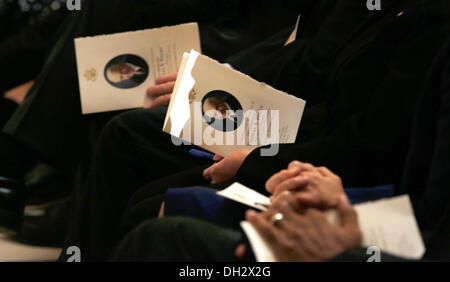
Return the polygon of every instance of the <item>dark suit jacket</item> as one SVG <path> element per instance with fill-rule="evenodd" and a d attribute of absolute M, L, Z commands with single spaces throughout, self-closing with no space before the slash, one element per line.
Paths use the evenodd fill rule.
<path fill-rule="evenodd" d="M 411 147 L 408 154 L 402 188 L 398 193 L 408 193 L 412 200 L 416 216 L 422 232 L 426 247 L 424 261 L 450 261 L 450 255 L 450 118 L 450 42 L 449 40 L 435 60 L 429 73 L 414 121 Z M 144 201 L 138 197 L 142 196 L 142 190 L 135 194 L 131 201 L 125 217 L 129 226 L 137 226 L 136 222 L 143 223 L 138 228 L 128 234 L 115 253 L 115 259 L 138 261 L 149 260 L 161 260 L 162 258 L 196 260 L 195 255 L 206 257 L 211 260 L 216 259 L 220 261 L 227 259 L 226 254 L 231 254 L 242 240 L 236 232 L 234 237 L 224 238 L 220 234 L 230 234 L 231 230 L 220 229 L 216 226 L 190 218 L 175 219 L 188 227 L 178 234 L 174 229 L 166 229 L 158 224 L 171 224 L 166 220 L 180 215 L 199 218 L 205 221 L 217 223 L 233 229 L 247 207 L 215 196 L 214 190 L 199 188 L 187 188 L 185 189 L 173 189 L 165 195 L 166 214 L 171 215 L 162 221 L 144 222 L 149 215 L 158 212 L 160 205 L 154 210 L 149 209 L 154 205 L 150 200 Z M 367 248 L 358 248 L 339 255 L 331 261 L 349 261 L 366 262 L 370 256 L 366 254 Z M 161 235 L 161 231 L 166 232 L 170 235 L 177 234 L 184 241 L 169 252 L 164 247 L 164 253 L 156 251 L 153 242 L 163 244 L 167 234 Z M 204 238 L 203 234 L 214 234 L 202 242 L 204 246 L 211 246 L 211 248 L 202 247 L 200 252 L 178 252 L 185 247 L 195 249 L 195 243 Z M 381 262 L 404 261 L 408 260 L 382 253 Z M 215 247 L 219 245 L 225 246 L 234 242 L 229 250 Z M 151 185 L 153 192 L 156 185 Z M 220 240 L 224 244 L 217 244 Z"/>
<path fill-rule="evenodd" d="M 298 160 L 328 167 L 342 177 L 346 187 L 357 186 L 370 186 L 400 182 L 404 162 L 410 138 L 412 115 L 424 80 L 433 58 L 449 33 L 450 6 L 446 0 L 428 1 L 412 0 L 387 2 L 388 6 L 383 10 L 374 14 L 356 5 L 354 1 L 338 1 L 313 37 L 306 39 L 306 43 L 300 40 L 284 49 L 290 51 L 299 48 L 306 55 L 290 57 L 280 75 L 288 77 L 293 81 L 298 77 L 299 84 L 297 90 L 292 84 L 287 84 L 294 95 L 313 100 L 306 108 L 300 128 L 296 144 L 280 145 L 280 152 L 274 157 L 260 157 L 260 150 L 256 150 L 250 154 L 238 172 L 238 181 L 262 190 L 268 177 L 286 167 L 291 160 Z M 315 73 L 313 79 L 303 80 L 301 75 Z"/>
<path fill-rule="evenodd" d="M 421 229 L 430 230 L 434 228 L 442 217 L 444 208 L 450 204 L 450 40 L 435 61 L 424 91 L 424 95 L 420 101 L 415 120 L 410 150 L 408 156 L 401 188 L 398 192 L 402 194 L 407 193 L 411 195 L 416 215 Z"/>
<path fill-rule="evenodd" d="M 411 146 L 408 154 L 403 181 L 399 194 L 409 194 L 413 204 L 415 214 L 426 244 L 426 253 L 423 260 L 450 260 L 450 146 L 450 39 L 436 58 L 427 80 L 414 122 Z M 335 259 L 349 261 L 349 260 L 366 261 L 368 257 L 363 249 L 349 251 Z M 382 261 L 398 260 L 400 259 L 387 256 L 382 258 Z"/>

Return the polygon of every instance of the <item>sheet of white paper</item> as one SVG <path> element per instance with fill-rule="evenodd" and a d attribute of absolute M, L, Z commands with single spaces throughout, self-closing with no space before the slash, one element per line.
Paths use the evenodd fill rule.
<path fill-rule="evenodd" d="M 402 257 L 413 259 L 420 259 L 425 252 L 425 247 L 415 218 L 414 213 L 409 196 L 405 195 L 403 196 L 356 205 L 355 208 L 358 214 L 359 224 L 363 234 L 363 246 L 368 247 L 374 246 L 380 248 L 383 252 Z"/>
<path fill-rule="evenodd" d="M 275 256 L 270 247 L 262 237 L 258 233 L 254 227 L 247 221 L 243 221 L 239 224 L 245 233 L 251 245 L 253 252 L 258 263 L 259 262 L 277 262 L 276 256 Z"/>
<path fill-rule="evenodd" d="M 195 81 L 191 74 L 192 69 L 198 57 L 199 53 L 195 52 L 191 56 L 187 55 L 183 60 L 182 64 L 182 68 L 179 69 L 183 71 L 182 79 L 178 79 L 174 88 L 174 92 L 177 93 L 177 99 L 173 99 L 173 102 L 170 104 L 168 117 L 170 117 L 171 125 L 170 134 L 174 136 L 180 136 L 185 124 L 189 121 L 190 117 L 189 96 L 191 90 L 195 83 Z"/>
<path fill-rule="evenodd" d="M 276 143 L 295 143 L 305 105 L 304 101 L 259 82 L 210 58 L 191 51 L 187 60 L 186 64 L 182 64 L 171 99 L 163 131 L 214 153 L 224 156 L 239 150 L 252 150 L 261 146 Z M 211 119 L 216 121 L 218 125 L 227 124 L 236 126 L 230 130 L 219 129 L 206 120 L 207 111 L 220 106 L 227 108 L 227 113 L 218 113 Z M 185 123 L 185 106 L 180 106 L 188 101 L 190 109 L 190 119 Z M 230 114 L 242 111 L 247 118 L 239 119 L 238 115 Z M 278 120 L 267 119 L 266 112 L 270 118 L 271 114 L 278 115 Z M 259 125 L 250 129 L 250 122 L 254 122 Z M 249 120 L 249 113 L 256 113 Z M 189 66 L 187 62 L 194 62 Z M 184 109 L 178 113 L 177 109 Z M 179 128 L 183 128 L 181 133 Z"/>
<path fill-rule="evenodd" d="M 420 259 L 426 250 L 418 227 L 415 218 L 409 196 L 406 195 L 372 202 L 360 204 L 354 206 L 358 214 L 359 223 L 363 238 L 362 246 L 369 247 L 376 246 L 383 252 L 401 257 L 413 259 Z M 235 183 L 224 190 L 218 192 L 217 194 L 224 197 L 263 211 L 267 209 L 254 204 L 260 202 L 267 206 L 270 204 L 270 199 L 257 192 L 238 183 Z M 244 229 L 253 247 L 253 240 L 258 244 L 258 248 L 264 248 L 265 245 L 260 243 L 263 238 L 255 238 L 259 236 L 250 224 L 245 224 L 246 228 Z M 327 220 L 331 223 L 336 224 L 340 224 L 339 215 L 336 210 L 330 210 L 326 212 Z M 269 249 L 259 249 L 258 257 L 270 258 L 274 256 Z"/>
<path fill-rule="evenodd" d="M 180 25 L 137 31 L 81 38 L 75 39 L 75 43 L 80 94 L 83 114 L 118 110 L 142 107 L 144 105 L 150 105 L 152 101 L 145 95 L 146 89 L 155 82 L 156 77 L 178 71 L 184 52 L 189 52 L 192 48 L 201 52 L 199 32 L 197 23 L 189 23 Z"/>
<path fill-rule="evenodd" d="M 236 182 L 231 185 L 225 189 L 217 192 L 217 194 L 223 197 L 243 204 L 254 208 L 265 212 L 270 204 L 270 199 L 266 196 L 255 191 L 237 182 Z M 327 219 L 330 223 L 339 224 L 340 222 L 339 216 L 336 210 L 329 210 L 325 212 Z"/>
<path fill-rule="evenodd" d="M 267 210 L 266 207 L 270 205 L 270 199 L 267 197 L 249 188 L 248 188 L 241 184 L 236 182 L 227 188 L 221 191 L 217 192 L 218 195 L 243 204 L 263 211 Z"/>

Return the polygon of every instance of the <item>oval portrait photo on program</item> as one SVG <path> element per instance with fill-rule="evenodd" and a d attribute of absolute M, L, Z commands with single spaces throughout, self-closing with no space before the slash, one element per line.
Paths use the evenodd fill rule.
<path fill-rule="evenodd" d="M 142 58 L 136 55 L 130 54 L 123 54 L 112 59 L 108 62 L 105 68 L 104 73 L 105 77 L 109 84 L 117 88 L 124 89 L 129 89 L 134 88 L 142 84 L 147 78 L 149 74 L 149 67 L 146 61 Z"/>
<path fill-rule="evenodd" d="M 233 131 L 237 129 L 240 125 L 243 118 L 243 114 L 242 107 L 238 100 L 234 96 L 227 92 L 220 90 L 214 90 L 205 95 L 202 100 L 202 111 L 203 117 L 206 123 L 210 125 L 214 128 L 221 131 Z"/>

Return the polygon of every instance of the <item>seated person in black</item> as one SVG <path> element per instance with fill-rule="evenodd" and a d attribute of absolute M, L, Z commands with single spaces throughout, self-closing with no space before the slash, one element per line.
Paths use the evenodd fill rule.
<path fill-rule="evenodd" d="M 167 0 L 150 1 L 142 0 L 111 0 L 106 4 L 101 1 L 81 1 L 82 11 L 71 11 L 61 27 L 55 43 L 46 60 L 45 64 L 23 103 L 9 120 L 0 135 L 0 176 L 2 180 L 2 187 L 9 187 L 7 195 L 0 193 L 0 203 L 5 197 L 16 199 L 7 201 L 9 205 L 0 204 L 0 213 L 9 214 L 13 213 L 15 218 L 20 218 L 23 208 L 23 192 L 13 188 L 23 186 L 23 177 L 28 168 L 38 161 L 44 161 L 54 166 L 69 179 L 73 176 L 80 162 L 89 162 L 91 147 L 95 142 L 98 132 L 103 126 L 116 112 L 87 116 L 82 116 L 81 111 L 73 39 L 78 37 L 137 30 L 194 21 L 199 22 L 203 53 L 220 60 L 265 38 L 295 23 L 297 16 L 297 1 L 289 1 L 282 3 L 266 0 L 250 1 L 213 1 L 197 0 L 193 1 Z M 0 225 L 6 225 L 6 220 L 0 217 Z M 261 26 L 262 19 L 269 20 Z M 228 48 L 223 48 L 226 41 Z"/>
<path fill-rule="evenodd" d="M 358 227 L 354 217 L 354 213 L 342 195 L 342 183 L 339 177 L 323 167 L 319 168 L 299 162 L 292 162 L 288 168 L 271 177 L 266 184 L 266 189 L 275 195 L 274 201 L 280 201 L 268 212 L 259 214 L 251 213 L 246 216 L 268 240 L 282 261 L 320 261 L 332 259 L 365 261 L 368 257 L 363 249 L 350 250 L 359 244 Z M 448 157 L 450 152 L 450 42 L 449 40 L 434 62 L 433 68 L 429 74 L 423 96 L 414 121 L 412 140 L 408 155 L 401 188 L 396 190 L 397 194 L 408 194 L 411 198 L 415 215 L 424 239 L 427 250 L 423 260 L 450 260 L 450 242 L 448 238 L 450 230 L 450 161 Z M 237 247 L 244 240 L 240 232 L 225 230 L 216 226 L 192 219 L 166 218 L 159 220 L 151 220 L 135 229 L 121 244 L 114 257 L 115 259 L 139 261 L 154 260 L 213 260 L 224 261 L 235 260 L 243 257 L 243 247 Z M 296 208 L 297 201 L 318 209 L 337 205 L 344 219 L 344 225 L 338 228 L 326 223 L 323 216 L 317 210 L 299 214 L 305 221 L 293 222 L 295 228 L 278 230 L 270 224 L 269 219 L 276 211 L 289 212 L 299 212 Z M 322 240 L 309 240 L 286 242 L 279 238 L 279 233 L 294 234 L 300 238 L 322 238 Z M 307 224 L 312 232 L 303 232 L 297 227 L 302 224 Z M 399 260 L 385 255 L 381 261 Z M 322 252 L 317 251 L 317 247 L 321 247 Z M 282 194 L 289 190 L 291 194 Z M 316 234 L 320 230 L 328 231 Z M 145 219 L 145 215 L 141 215 L 141 219 Z"/>
<path fill-rule="evenodd" d="M 0 69 L 0 128 L 2 128 L 17 107 L 23 100 L 32 83 L 26 83 L 36 78 L 43 64 L 47 50 L 52 44 L 52 39 L 57 32 L 68 12 L 63 1 L 59 0 L 49 1 L 22 1 L 12 0 L 12 1 L 0 1 L 0 65 L 3 65 Z"/>
<path fill-rule="evenodd" d="M 449 33 L 448 17 L 450 13 L 448 5 L 445 1 L 394 1 L 381 13 L 368 15 L 367 9 L 349 1 L 337 1 L 335 6 L 323 8 L 319 4 L 317 14 L 326 15 L 325 20 L 314 23 L 314 17 L 307 19 L 303 32 L 309 36 L 279 49 L 257 64 L 248 66 L 230 61 L 231 65 L 294 95 L 314 101 L 305 110 L 297 142 L 292 145 L 280 145 L 280 153 L 273 157 L 261 157 L 259 151 L 234 153 L 213 165 L 209 162 L 190 157 L 187 152 L 191 147 L 174 147 L 169 136 L 161 133 L 165 110 L 145 110 L 126 113 L 116 118 L 103 130 L 94 156 L 95 162 L 87 183 L 76 193 L 78 197 L 74 225 L 69 235 L 67 244 L 81 246 L 85 251 L 86 257 L 95 260 L 104 259 L 117 240 L 112 234 L 118 236 L 118 226 L 128 201 L 135 192 L 144 198 L 163 195 L 168 188 L 207 184 L 211 181 L 225 186 L 227 181 L 237 180 L 250 187 L 261 189 L 269 176 L 285 167 L 294 158 L 320 166 L 324 164 L 341 176 L 346 186 L 373 186 L 381 184 L 396 184 L 400 183 L 409 140 L 414 108 L 431 61 Z"/>

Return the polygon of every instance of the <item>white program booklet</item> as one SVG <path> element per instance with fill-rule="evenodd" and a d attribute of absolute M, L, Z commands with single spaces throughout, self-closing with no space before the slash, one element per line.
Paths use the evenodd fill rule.
<path fill-rule="evenodd" d="M 363 235 L 362 247 L 378 247 L 382 252 L 401 257 L 411 259 L 419 259 L 425 254 L 425 247 L 415 217 L 410 200 L 408 195 L 396 197 L 354 205 L 358 215 L 359 225 Z M 218 192 L 221 196 L 264 211 L 270 202 L 267 197 L 238 183 L 235 183 L 226 189 Z M 273 262 L 277 261 L 271 249 L 261 237 L 249 222 L 244 221 L 240 223 L 251 244 L 256 258 L 258 262 Z M 336 211 L 331 210 L 326 213 L 328 221 L 334 224 L 339 224 L 339 217 Z M 264 207 L 254 204 L 256 203 L 263 203 Z"/>
<path fill-rule="evenodd" d="M 267 197 L 241 184 L 236 182 L 227 188 L 221 191 L 217 192 L 217 194 L 225 198 L 227 198 L 260 210 L 265 211 L 270 204 L 270 199 Z"/>
<path fill-rule="evenodd" d="M 157 77 L 177 71 L 183 58 L 184 52 L 194 49 L 201 51 L 199 31 L 197 23 L 189 23 L 180 25 L 137 31 L 81 38 L 75 39 L 75 44 L 81 101 L 83 114 L 136 108 L 151 104 L 145 94 L 148 87 L 154 83 Z"/>
<path fill-rule="evenodd" d="M 164 124 L 163 131 L 168 133 L 175 137 L 185 140 L 187 144 L 193 144 L 225 157 L 232 152 L 245 149 L 253 149 L 263 145 L 289 143 L 295 142 L 301 119 L 305 105 L 305 101 L 275 89 L 266 84 L 257 81 L 212 59 L 202 55 L 193 50 L 189 54 L 185 54 L 178 76 Z"/>

